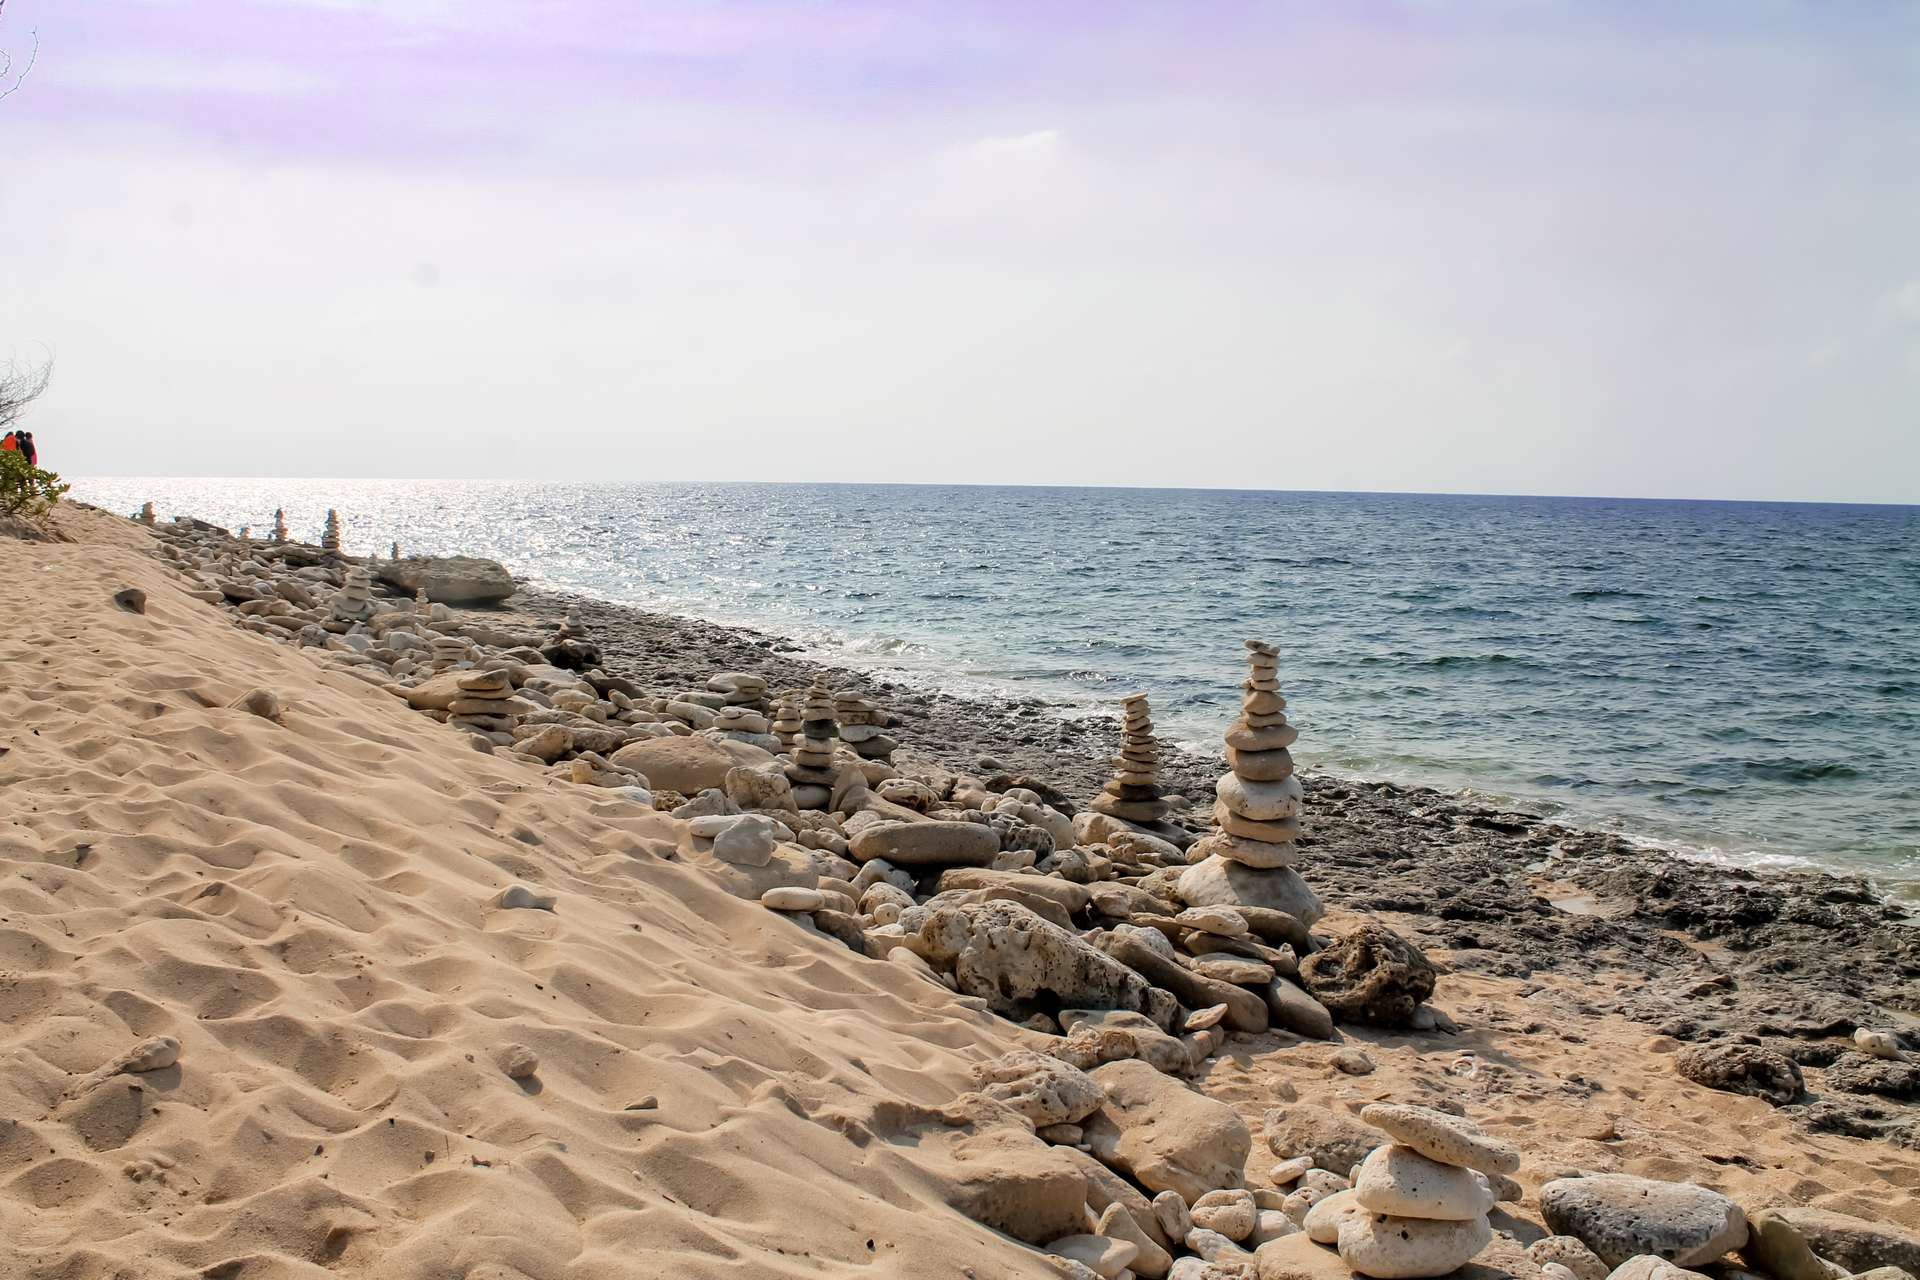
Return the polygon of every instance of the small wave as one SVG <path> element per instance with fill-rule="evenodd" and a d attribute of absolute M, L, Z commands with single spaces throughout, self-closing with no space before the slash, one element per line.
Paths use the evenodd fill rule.
<path fill-rule="evenodd" d="M 1863 776 L 1859 769 L 1842 762 L 1825 762 L 1785 759 L 1772 761 L 1749 761 L 1742 764 L 1742 771 L 1749 776 L 1772 781 L 1795 783 L 1854 778 Z"/>
<path fill-rule="evenodd" d="M 1650 594 L 1623 589 L 1603 588 L 1588 588 L 1569 591 L 1569 598 L 1579 600 L 1624 599 L 1642 599 L 1651 598 Z"/>

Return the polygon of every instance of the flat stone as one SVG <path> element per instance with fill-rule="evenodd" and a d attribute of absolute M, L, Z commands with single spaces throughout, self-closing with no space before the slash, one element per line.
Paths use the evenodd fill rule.
<path fill-rule="evenodd" d="M 1238 986 L 1263 988 L 1277 976 L 1272 966 L 1262 961 L 1232 955 L 1212 954 L 1190 960 L 1189 967 L 1195 974 Z"/>
<path fill-rule="evenodd" d="M 1353 1189 L 1360 1204 L 1372 1212 L 1406 1218 L 1464 1221 L 1486 1215 L 1495 1203 L 1491 1190 L 1468 1169 L 1435 1161 L 1409 1147 L 1389 1143 L 1374 1150 L 1361 1165 Z"/>
<path fill-rule="evenodd" d="M 819 889 L 786 886 L 769 889 L 760 898 L 761 905 L 776 911 L 807 913 L 817 911 L 826 906 L 826 896 Z"/>
<path fill-rule="evenodd" d="M 1000 851 L 1000 836 L 990 825 L 957 821 L 878 823 L 861 830 L 850 842 L 851 857 L 860 862 L 880 857 L 895 865 L 905 867 L 942 866 L 988 866 Z"/>
<path fill-rule="evenodd" d="M 1491 1242 L 1491 1230 L 1486 1217 L 1463 1221 L 1404 1218 L 1378 1214 L 1349 1215 L 1339 1226 L 1338 1249 L 1340 1257 L 1354 1272 L 1380 1280 L 1408 1280 L 1445 1275 L 1462 1267 Z"/>
<path fill-rule="evenodd" d="M 1212 906 L 1188 908 L 1175 917 L 1178 923 L 1192 929 L 1207 933 L 1230 938 L 1245 937 L 1249 931 L 1245 918 L 1232 908 Z"/>
<path fill-rule="evenodd" d="M 1652 1255 L 1683 1267 L 1710 1264 L 1746 1243 L 1748 1232 L 1745 1217 L 1737 1204 L 1721 1194 L 1693 1184 L 1666 1182 L 1624 1174 L 1604 1174 L 1553 1180 L 1540 1189 L 1540 1208 L 1551 1231 L 1579 1238 L 1605 1262 L 1615 1267 L 1638 1255 Z"/>
<path fill-rule="evenodd" d="M 1640 1255 L 1626 1260 L 1608 1274 L 1608 1280 L 1711 1280 L 1705 1273 L 1678 1266 L 1662 1258 L 1649 1255 Z"/>
<path fill-rule="evenodd" d="M 1255 689 L 1247 693 L 1242 704 L 1244 711 L 1251 714 L 1264 716 L 1278 714 L 1284 711 L 1287 705 L 1284 698 L 1273 692 Z"/>
<path fill-rule="evenodd" d="M 1312 1167 L 1331 1170 L 1350 1169 L 1359 1164 L 1380 1144 L 1380 1133 L 1348 1114 L 1316 1103 L 1296 1103 L 1283 1108 L 1269 1109 L 1263 1117 L 1263 1128 L 1268 1148 L 1274 1156 L 1284 1159 L 1304 1157 L 1311 1161 Z"/>
<path fill-rule="evenodd" d="M 1223 833 L 1215 833 L 1201 839 L 1188 851 L 1191 858 L 1217 856 L 1253 869 L 1265 870 L 1296 865 L 1301 857 L 1293 842 L 1277 843 L 1247 839 Z"/>
<path fill-rule="evenodd" d="M 1091 1234 L 1079 1234 L 1060 1238 L 1051 1242 L 1044 1248 L 1047 1253 L 1079 1262 L 1104 1280 L 1117 1280 L 1139 1252 L 1137 1246 L 1128 1241 Z"/>
<path fill-rule="evenodd" d="M 1235 813 L 1222 802 L 1216 799 L 1213 809 L 1213 816 L 1220 829 L 1227 834 L 1241 839 L 1276 844 L 1284 844 L 1296 840 L 1301 833 L 1301 825 L 1298 818 L 1271 822 L 1250 820 Z"/>
<path fill-rule="evenodd" d="M 1396 1143 L 1441 1164 L 1478 1170 L 1491 1176 L 1512 1173 L 1521 1167 L 1521 1155 L 1516 1148 L 1487 1134 L 1469 1120 L 1430 1108 L 1400 1103 L 1374 1103 L 1362 1108 L 1360 1119 L 1387 1134 Z"/>
<path fill-rule="evenodd" d="M 1244 720 L 1236 720 L 1225 734 L 1225 743 L 1231 749 L 1244 752 L 1263 752 L 1288 748 L 1298 739 L 1298 730 L 1289 725 L 1279 725 L 1256 729 L 1246 724 Z M 1243 772 L 1235 767 L 1233 772 Z"/>

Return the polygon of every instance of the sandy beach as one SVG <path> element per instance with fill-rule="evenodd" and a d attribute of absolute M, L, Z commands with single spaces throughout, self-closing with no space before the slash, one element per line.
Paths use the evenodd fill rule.
<path fill-rule="evenodd" d="M 41 1277 L 411 1277 L 555 1280 L 650 1276 L 1074 1276 L 1035 1248 L 1141 1195 L 1070 1140 L 1046 1142 L 1016 1109 L 981 1094 L 977 1071 L 1016 1049 L 1047 1053 L 1062 1042 L 948 988 L 932 970 L 858 952 L 825 926 L 742 896 L 684 819 L 470 740 L 334 660 L 249 630 L 156 554 L 156 533 L 113 515 L 65 506 L 55 541 L 0 541 L 0 1275 Z M 1412 1102 L 1463 1115 L 1522 1153 L 1517 1199 L 1491 1211 L 1492 1238 L 1463 1274 L 1538 1278 L 1542 1186 L 1567 1176 L 1625 1172 L 1720 1191 L 1746 1211 L 1809 1205 L 1920 1234 L 1920 1069 L 1856 1051 L 1858 1028 L 1906 1032 L 1920 1008 L 1920 946 L 1902 910 L 1857 878 L 1731 872 L 1428 791 L 1306 777 L 1301 869 L 1328 909 L 1313 937 L 1338 940 L 1370 920 L 1413 942 L 1436 974 L 1428 1029 L 1342 1023 L 1325 1042 L 1275 1029 L 1204 1036 L 1190 1086 L 1237 1115 L 1254 1140 L 1234 1178 L 1274 1213 L 1286 1191 L 1268 1172 L 1282 1156 L 1330 1151 L 1366 1103 Z M 572 608 L 612 676 L 645 690 L 697 687 L 717 672 L 758 672 L 772 686 L 859 687 L 893 714 L 900 775 L 920 765 L 1083 808 L 1100 787 L 1117 727 L 894 688 L 805 662 L 774 638 L 524 588 L 503 606 L 450 614 L 505 632 L 553 629 Z M 1691 1048 L 1728 1044 L 1769 1051 L 1801 1072 L 1805 1088 L 1783 1104 L 1689 1079 L 1675 1065 Z M 1168 754 L 1160 768 L 1176 816 L 1205 814 L 1221 762 Z M 1267 1245 L 1260 1278 L 1348 1275 L 1331 1249 L 1285 1255 Z"/>

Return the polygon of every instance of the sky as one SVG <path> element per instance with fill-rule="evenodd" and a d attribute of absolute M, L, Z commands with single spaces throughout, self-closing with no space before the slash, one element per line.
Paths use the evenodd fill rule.
<path fill-rule="evenodd" d="M 742 2 L 659 0 L 4 0 L 0 113 L 0 360 L 55 360 L 54 382 L 30 420 L 46 464 L 73 475 L 391 476 L 1108 484 L 1920 502 L 1920 6 L 1847 0 L 1564 3 L 1548 0 Z"/>

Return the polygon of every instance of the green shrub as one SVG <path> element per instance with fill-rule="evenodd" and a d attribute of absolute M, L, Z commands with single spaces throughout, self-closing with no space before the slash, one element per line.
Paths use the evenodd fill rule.
<path fill-rule="evenodd" d="M 22 454 L 16 451 L 0 451 L 0 514 L 11 516 L 42 517 L 51 512 L 60 498 L 69 491 L 71 486 L 61 481 L 57 474 L 30 465 Z"/>

